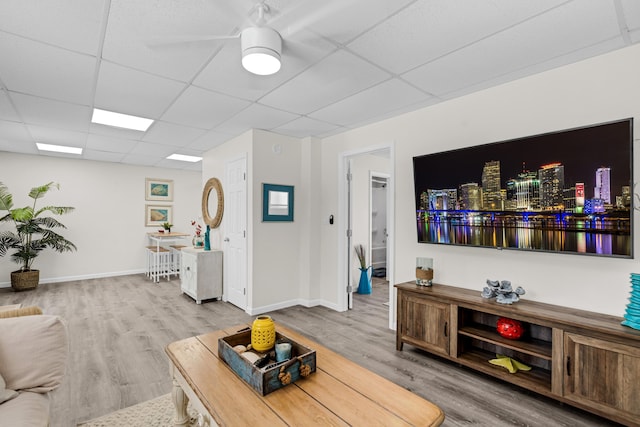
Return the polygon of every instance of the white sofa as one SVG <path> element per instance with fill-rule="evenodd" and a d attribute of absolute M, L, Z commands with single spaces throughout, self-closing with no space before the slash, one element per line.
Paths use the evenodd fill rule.
<path fill-rule="evenodd" d="M 48 393 L 60 385 L 64 376 L 68 352 L 68 342 L 66 326 L 58 316 L 46 315 L 30 315 L 20 317 L 0 318 L 0 426 L 45 427 L 49 425 L 50 407 Z"/>

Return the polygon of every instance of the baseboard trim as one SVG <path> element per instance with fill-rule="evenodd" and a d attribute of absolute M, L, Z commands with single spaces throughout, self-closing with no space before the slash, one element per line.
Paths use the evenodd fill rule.
<path fill-rule="evenodd" d="M 101 278 L 119 276 L 129 275 L 134 274 L 144 274 L 145 270 L 143 269 L 136 269 L 138 270 L 133 270 L 117 272 L 110 272 L 89 274 L 87 275 L 69 276 L 50 278 L 41 278 L 39 282 L 41 284 L 64 282 L 82 280 Z M 7 282 L 0 282 L 0 288 L 11 288 L 11 282 L 9 281 Z"/>
<path fill-rule="evenodd" d="M 322 306 L 326 307 L 335 311 L 340 311 L 337 305 L 333 303 L 323 300 L 317 299 L 313 300 L 303 299 L 294 299 L 275 304 L 265 306 L 257 307 L 251 307 L 247 308 L 246 313 L 250 315 L 258 315 L 277 310 L 288 308 L 293 306 L 300 305 L 306 307 Z"/>

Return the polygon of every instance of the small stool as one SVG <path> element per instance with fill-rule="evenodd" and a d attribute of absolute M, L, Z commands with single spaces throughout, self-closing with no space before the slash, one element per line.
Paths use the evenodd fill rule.
<path fill-rule="evenodd" d="M 170 245 L 171 257 L 172 269 L 174 273 L 174 274 L 178 274 L 180 270 L 181 264 L 181 251 L 182 249 L 188 247 L 185 245 Z"/>
<path fill-rule="evenodd" d="M 168 281 L 171 273 L 171 252 L 168 248 L 153 246 L 147 246 L 147 276 L 151 278 L 155 282 L 159 282 L 160 277 L 166 276 Z"/>

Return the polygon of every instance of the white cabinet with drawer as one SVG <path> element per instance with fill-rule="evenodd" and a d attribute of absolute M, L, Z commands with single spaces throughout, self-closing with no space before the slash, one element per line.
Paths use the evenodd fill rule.
<path fill-rule="evenodd" d="M 223 252 L 219 250 L 204 251 L 203 249 L 189 248 L 182 248 L 180 276 L 181 278 L 181 288 L 182 292 L 190 296 L 200 305 L 203 300 L 212 299 L 220 299 L 222 296 L 222 261 Z"/>

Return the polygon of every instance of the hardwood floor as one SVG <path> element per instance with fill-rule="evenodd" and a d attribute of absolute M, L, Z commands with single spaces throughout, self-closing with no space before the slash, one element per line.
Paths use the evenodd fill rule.
<path fill-rule="evenodd" d="M 164 347 L 172 341 L 242 323 L 250 323 L 253 318 L 230 304 L 218 301 L 197 305 L 188 297 L 180 293 L 178 279 L 153 284 L 141 274 L 108 278 L 41 285 L 34 291 L 15 293 L 10 289 L 0 289 L 0 305 L 20 303 L 24 305 L 38 305 L 48 314 L 62 315 L 68 325 L 70 340 L 70 356 L 67 374 L 61 387 L 52 394 L 52 427 L 73 427 L 78 423 L 170 392 L 171 387 Z M 395 351 L 395 332 L 389 329 L 387 316 L 388 284 L 376 279 L 371 296 L 354 294 L 354 309 L 341 313 L 322 307 L 305 308 L 298 306 L 269 313 L 275 320 L 290 327 L 440 406 L 446 414 L 445 426 L 616 426 L 606 420 L 526 391 L 432 356 L 406 345 L 403 352 Z"/>

